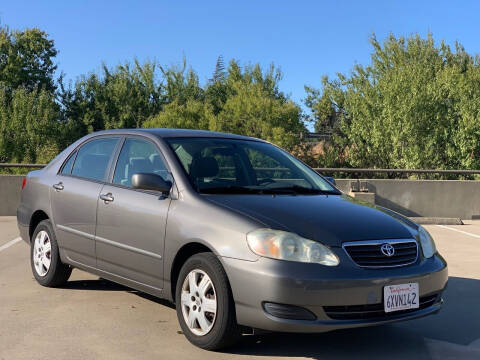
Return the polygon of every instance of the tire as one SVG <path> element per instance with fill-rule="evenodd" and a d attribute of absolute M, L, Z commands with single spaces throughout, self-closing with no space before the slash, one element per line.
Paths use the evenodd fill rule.
<path fill-rule="evenodd" d="M 189 258 L 181 268 L 176 286 L 176 307 L 178 320 L 185 336 L 194 345 L 207 350 L 218 350 L 232 345 L 238 341 L 240 335 L 239 328 L 236 322 L 235 309 L 233 298 L 227 276 L 218 258 L 213 253 L 199 253 Z M 198 319 L 202 318 L 201 306 L 205 305 L 203 312 L 209 326 L 208 331 L 201 327 L 199 320 L 193 322 L 194 326 L 190 327 L 187 322 L 192 312 L 198 311 Z M 203 287 L 207 288 L 206 295 L 202 293 L 202 281 L 206 275 L 211 280 L 212 286 Z M 198 286 L 194 294 L 190 286 L 192 273 Z M 215 315 L 206 309 L 211 309 L 212 299 L 216 301 Z M 185 299 L 182 299 L 182 292 L 184 292 Z M 199 296 L 193 301 L 195 294 Z"/>
<path fill-rule="evenodd" d="M 44 220 L 38 224 L 34 232 L 31 240 L 30 261 L 33 274 L 37 282 L 41 285 L 47 287 L 57 287 L 65 284 L 70 276 L 72 271 L 71 267 L 62 263 L 60 258 L 58 245 L 52 227 L 50 220 Z"/>

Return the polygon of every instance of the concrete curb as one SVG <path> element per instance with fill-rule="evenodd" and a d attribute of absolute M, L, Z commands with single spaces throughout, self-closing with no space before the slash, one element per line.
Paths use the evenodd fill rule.
<path fill-rule="evenodd" d="M 460 218 L 453 218 L 433 217 L 410 217 L 408 218 L 418 224 L 429 225 L 464 225 L 464 224 Z"/>

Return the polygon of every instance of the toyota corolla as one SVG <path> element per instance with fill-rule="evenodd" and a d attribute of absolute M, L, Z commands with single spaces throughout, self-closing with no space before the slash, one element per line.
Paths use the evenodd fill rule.
<path fill-rule="evenodd" d="M 42 286 L 59 287 L 67 281 L 74 267 L 127 286 L 175 302 L 180 327 L 190 342 L 202 348 L 214 350 L 233 344 L 245 328 L 287 332 L 323 332 L 336 329 L 374 325 L 417 318 L 438 312 L 442 304 L 442 294 L 447 282 L 447 265 L 436 249 L 433 239 L 425 229 L 406 218 L 387 209 L 360 202 L 340 192 L 331 180 L 320 175 L 290 154 L 267 142 L 249 137 L 203 131 L 164 129 L 114 130 L 90 134 L 71 145 L 41 170 L 30 172 L 23 182 L 22 198 L 17 214 L 21 237 L 30 244 L 32 272 Z"/>

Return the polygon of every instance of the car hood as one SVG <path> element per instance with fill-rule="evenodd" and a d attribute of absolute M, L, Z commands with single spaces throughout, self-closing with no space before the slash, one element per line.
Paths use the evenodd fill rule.
<path fill-rule="evenodd" d="M 207 200 L 255 219 L 270 228 L 293 232 L 303 237 L 324 243 L 330 246 L 341 246 L 342 242 L 350 241 L 412 238 L 416 232 L 417 225 L 401 215 L 390 210 L 357 200 L 347 195 L 274 195 L 206 195 Z"/>

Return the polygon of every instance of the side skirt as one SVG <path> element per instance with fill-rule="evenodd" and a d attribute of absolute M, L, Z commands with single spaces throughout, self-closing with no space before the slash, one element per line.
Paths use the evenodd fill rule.
<path fill-rule="evenodd" d="M 156 288 L 151 286 L 116 275 L 81 263 L 75 261 L 71 259 L 66 255 L 64 259 L 63 256 L 61 261 L 71 266 L 92 274 L 100 276 L 100 277 L 122 285 L 148 294 L 162 299 L 168 299 L 163 289 Z"/>

